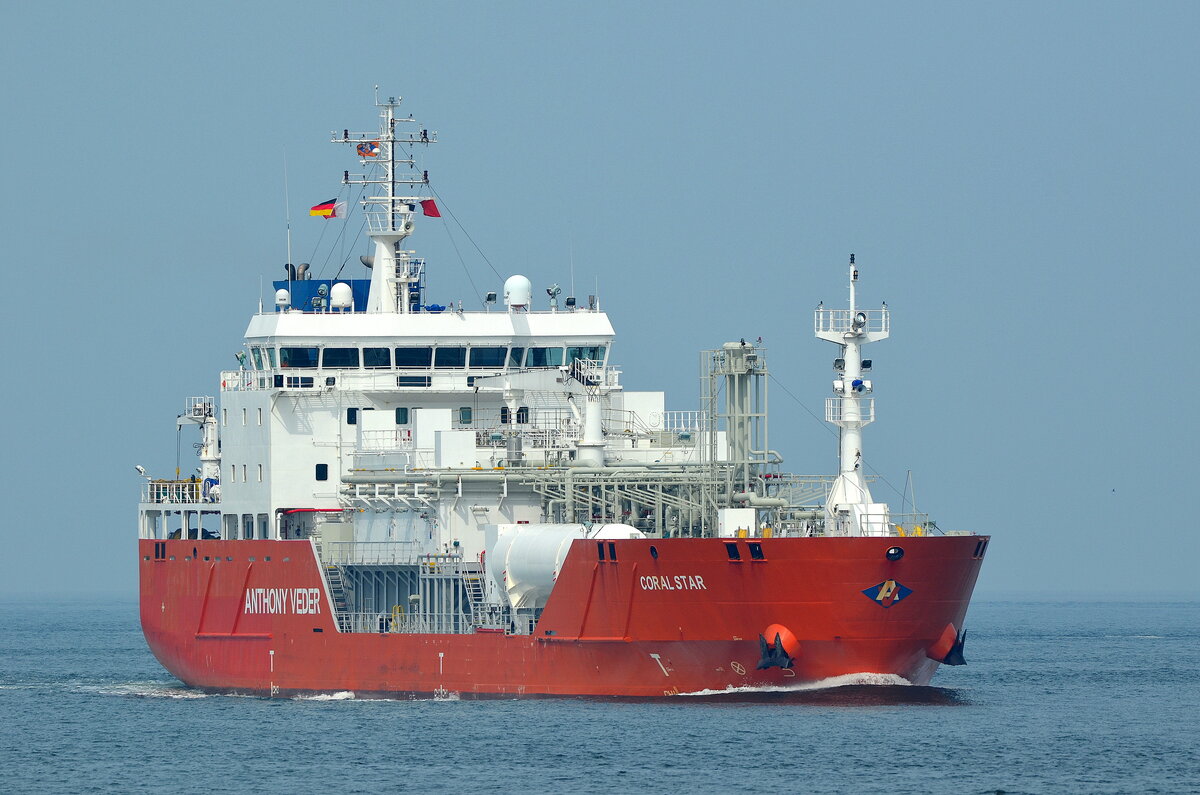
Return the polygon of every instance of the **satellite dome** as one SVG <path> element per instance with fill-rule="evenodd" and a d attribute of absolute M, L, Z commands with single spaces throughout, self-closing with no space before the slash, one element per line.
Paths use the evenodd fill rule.
<path fill-rule="evenodd" d="M 345 283 L 335 283 L 332 287 L 330 298 L 331 298 L 331 307 L 347 309 L 352 307 L 353 300 L 351 286 Z"/>
<path fill-rule="evenodd" d="M 280 288 L 275 295 L 275 303 L 277 307 L 285 308 L 290 306 L 290 295 L 288 290 Z"/>
<path fill-rule="evenodd" d="M 532 296 L 532 283 L 527 277 L 520 275 L 513 275 L 504 282 L 504 297 L 506 304 L 510 309 L 521 308 L 528 309 L 530 305 Z"/>

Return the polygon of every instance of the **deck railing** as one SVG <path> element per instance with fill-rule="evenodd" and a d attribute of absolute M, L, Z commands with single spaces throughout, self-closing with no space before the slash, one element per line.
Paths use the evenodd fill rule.
<path fill-rule="evenodd" d="M 327 565 L 411 565 L 420 562 L 427 555 L 422 555 L 418 543 L 414 541 L 398 541 L 374 542 L 348 541 L 350 542 L 323 542 L 322 547 L 322 557 Z"/>
<path fill-rule="evenodd" d="M 206 498 L 203 492 L 203 481 L 190 480 L 155 480 L 145 483 L 142 490 L 141 501 L 145 503 L 209 503 L 218 501 L 210 495 Z"/>

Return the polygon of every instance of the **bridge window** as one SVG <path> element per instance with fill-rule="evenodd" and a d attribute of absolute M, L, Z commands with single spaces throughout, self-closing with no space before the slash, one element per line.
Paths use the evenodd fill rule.
<path fill-rule="evenodd" d="M 521 368 L 525 351 L 524 347 L 514 347 L 509 350 L 508 362 L 508 366 L 514 368 Z"/>
<path fill-rule="evenodd" d="M 255 369 L 263 370 L 262 350 L 258 347 L 252 347 L 251 350 L 252 356 L 254 363 Z"/>
<path fill-rule="evenodd" d="M 526 357 L 525 366 L 530 368 L 537 367 L 555 367 L 563 365 L 563 348 L 536 347 L 528 349 Z"/>
<path fill-rule="evenodd" d="M 409 408 L 405 407 L 399 407 L 395 409 L 396 425 L 405 425 L 409 424 Z"/>
<path fill-rule="evenodd" d="M 264 349 L 268 363 L 270 368 L 275 368 L 276 364 L 276 352 L 274 348 L 267 348 Z"/>
<path fill-rule="evenodd" d="M 427 368 L 431 365 L 432 357 L 432 347 L 396 347 L 395 352 L 395 364 L 397 368 Z"/>
<path fill-rule="evenodd" d="M 435 352 L 434 367 L 443 369 L 464 367 L 466 363 L 466 347 L 438 347 Z"/>
<path fill-rule="evenodd" d="M 506 351 L 506 347 L 472 347 L 470 351 L 470 367 L 503 368 L 505 360 Z"/>
<path fill-rule="evenodd" d="M 390 368 L 391 364 L 391 357 L 389 348 L 371 347 L 363 348 L 363 367 L 370 369 Z"/>
<path fill-rule="evenodd" d="M 566 348 L 568 365 L 578 359 L 583 359 L 595 361 L 603 361 L 605 353 L 605 346 L 574 346 Z"/>
<path fill-rule="evenodd" d="M 358 408 L 347 408 L 347 424 L 352 425 L 356 425 L 358 418 Z"/>
<path fill-rule="evenodd" d="M 318 360 L 318 349 L 314 347 L 281 347 L 280 352 L 280 366 L 286 368 L 316 368 Z"/>
<path fill-rule="evenodd" d="M 359 350 L 356 348 L 325 348 L 323 352 L 323 367 L 328 368 L 357 368 L 359 365 Z"/>
<path fill-rule="evenodd" d="M 316 464 L 315 469 L 315 479 L 318 481 L 328 481 L 328 464 Z"/>
<path fill-rule="evenodd" d="M 467 425 L 471 424 L 473 415 L 472 407 L 460 407 L 458 411 L 460 424 Z"/>

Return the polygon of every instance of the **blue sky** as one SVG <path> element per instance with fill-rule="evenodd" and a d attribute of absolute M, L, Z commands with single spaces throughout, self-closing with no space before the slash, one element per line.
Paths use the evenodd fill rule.
<path fill-rule="evenodd" d="M 265 283 L 281 276 L 285 250 L 283 163 L 287 157 L 295 257 L 327 276 L 363 246 L 331 247 L 306 207 L 337 193 L 348 153 L 327 143 L 329 130 L 373 126 L 372 87 L 405 97 L 406 107 L 441 137 L 425 162 L 439 195 L 502 275 L 522 272 L 540 288 L 575 277 L 577 294 L 598 291 L 620 334 L 615 354 L 629 388 L 664 389 L 673 408 L 697 407 L 697 350 L 762 335 L 773 375 L 771 441 L 793 471 L 824 474 L 836 468 L 835 438 L 816 420 L 829 387 L 834 348 L 811 337 L 811 308 L 845 301 L 844 262 L 856 252 L 867 303 L 889 302 L 894 337 L 873 347 L 878 421 L 866 430 L 866 458 L 882 479 L 875 493 L 892 502 L 912 469 L 919 506 L 948 527 L 994 534 L 979 594 L 1035 593 L 1096 599 L 1151 592 L 1200 597 L 1192 570 L 1200 549 L 1188 494 L 1196 475 L 1197 424 L 1191 415 L 1199 204 L 1198 6 L 1181 3 L 412 3 L 120 3 L 89 6 L 52 2 L 9 6 L 0 36 L 4 253 L 10 297 L 3 319 L 10 381 L 0 397 L 9 425 L 1 470 L 10 514 L 1 528 L 7 565 L 0 595 L 135 592 L 136 463 L 164 473 L 174 468 L 174 418 L 188 395 L 214 394 Z M 424 222 L 412 242 L 430 261 L 430 301 L 471 303 L 501 283 L 450 219 Z"/>

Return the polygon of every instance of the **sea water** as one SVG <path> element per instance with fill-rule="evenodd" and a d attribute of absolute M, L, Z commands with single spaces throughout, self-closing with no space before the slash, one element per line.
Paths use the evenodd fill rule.
<path fill-rule="evenodd" d="M 894 677 L 865 672 L 796 691 L 705 694 L 646 702 L 581 699 L 509 700 L 364 700 L 346 692 L 295 700 L 206 695 L 185 687 L 159 667 L 142 640 L 134 601 L 0 602 L 0 791 L 7 792 L 485 792 L 839 792 L 905 793 L 1200 792 L 1200 602 L 1082 602 L 977 601 L 968 617 L 967 667 L 939 669 L 932 687 L 914 687 Z"/>

